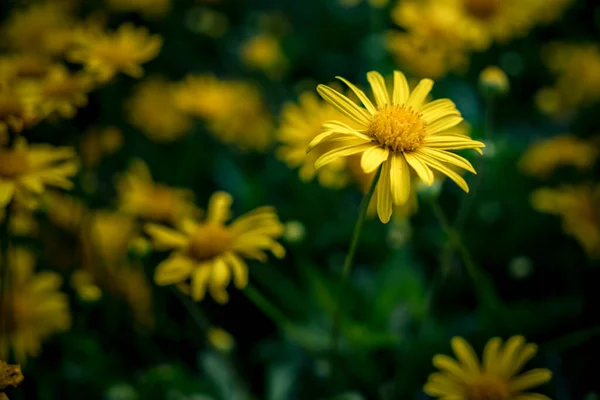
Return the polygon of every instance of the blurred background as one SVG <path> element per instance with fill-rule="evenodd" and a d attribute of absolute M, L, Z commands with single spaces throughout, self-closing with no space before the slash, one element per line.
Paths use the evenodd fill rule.
<path fill-rule="evenodd" d="M 539 390 L 554 399 L 597 399 L 600 316 L 594 304 L 600 299 L 600 184 L 598 176 L 600 89 L 600 6 L 593 0 L 79 0 L 3 1 L 0 7 L 0 141 L 1 293 L 0 360 L 20 365 L 26 380 L 6 392 L 10 399 L 204 400 L 213 399 L 427 399 L 423 390 L 435 354 L 449 354 L 451 337 L 464 336 L 479 354 L 489 338 L 522 334 L 541 349 L 530 365 L 551 369 L 554 379 Z M 472 190 L 468 195 L 441 178 L 431 188 L 416 184 L 413 199 L 384 226 L 371 212 L 361 235 L 355 262 L 343 299 L 339 353 L 330 354 L 330 332 L 339 292 L 342 266 L 368 180 L 351 159 L 314 173 L 315 154 L 304 151 L 325 120 L 336 119 L 337 112 L 318 97 L 315 86 L 342 76 L 369 92 L 365 74 L 374 69 L 389 78 L 394 70 L 404 71 L 411 85 L 426 77 L 436 81 L 431 98 L 451 98 L 465 117 L 464 133 L 487 144 L 483 156 L 467 154 L 479 174 L 464 176 Z M 250 285 L 231 283 L 224 298 L 213 293 L 195 301 L 183 278 L 157 279 L 157 266 L 171 254 L 152 243 L 148 222 L 174 228 L 183 220 L 204 221 L 211 196 L 220 190 L 231 194 L 233 219 L 264 205 L 273 206 L 280 221 L 273 239 L 285 247 L 285 256 L 247 261 Z"/>

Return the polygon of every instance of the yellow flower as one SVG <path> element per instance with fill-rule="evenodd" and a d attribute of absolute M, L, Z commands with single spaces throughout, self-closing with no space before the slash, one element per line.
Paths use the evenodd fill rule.
<path fill-rule="evenodd" d="M 120 129 L 112 126 L 101 128 L 93 128 L 86 132 L 81 141 L 79 150 L 81 159 L 83 164 L 86 168 L 93 168 L 97 166 L 105 155 L 111 154 L 119 150 L 123 144 L 123 136 Z"/>
<path fill-rule="evenodd" d="M 87 93 L 92 90 L 93 81 L 89 75 L 82 73 L 71 73 L 64 65 L 54 65 L 49 70 L 46 76 L 39 80 L 30 80 L 26 81 L 22 84 L 20 89 L 22 94 L 24 104 L 31 109 L 37 111 L 41 116 L 46 117 L 54 113 L 64 118 L 71 118 L 75 115 L 77 108 L 87 105 Z"/>
<path fill-rule="evenodd" d="M 519 166 L 526 174 L 540 178 L 547 178 L 558 168 L 568 166 L 576 167 L 580 171 L 589 170 L 594 164 L 599 154 L 599 149 L 594 143 L 583 140 L 571 135 L 560 135 L 532 144 L 519 161 Z"/>
<path fill-rule="evenodd" d="M 186 135 L 192 127 L 193 121 L 190 116 L 186 115 L 175 103 L 174 99 L 173 86 L 161 78 L 153 77 L 142 82 L 135 88 L 132 96 L 128 101 L 126 105 L 126 110 L 130 123 L 139 129 L 151 139 L 156 142 L 169 142 L 180 138 Z"/>
<path fill-rule="evenodd" d="M 537 105 L 543 111 L 549 114 L 563 114 L 571 112 L 581 107 L 590 105 L 600 100 L 600 46 L 594 43 L 573 44 L 553 43 L 544 48 L 544 59 L 548 67 L 557 78 L 556 82 L 553 86 L 541 89 L 536 98 Z"/>
<path fill-rule="evenodd" d="M 132 162 L 128 171 L 118 182 L 117 187 L 119 198 L 120 210 L 128 214 L 138 216 L 142 218 L 158 222 L 168 223 L 176 223 L 184 218 L 198 215 L 199 210 L 193 204 L 194 195 L 191 191 L 183 189 L 176 189 L 153 181 L 150 171 L 145 163 L 139 160 Z"/>
<path fill-rule="evenodd" d="M 73 42 L 72 29 L 75 22 L 68 7 L 56 1 L 45 1 L 34 3 L 25 9 L 13 11 L 6 23 L 3 30 L 5 41 L 10 47 L 16 50 L 33 53 L 51 55 L 61 55 Z"/>
<path fill-rule="evenodd" d="M 206 217 L 203 221 L 184 220 L 177 230 L 155 224 L 147 224 L 145 230 L 151 237 L 156 250 L 174 250 L 168 258 L 157 266 L 154 281 L 159 285 L 169 285 L 182 283 L 191 279 L 191 295 L 197 302 L 204 298 L 207 287 L 212 297 L 220 304 L 228 301 L 227 287 L 232 277 L 236 288 L 243 289 L 248 283 L 248 268 L 243 258 L 266 261 L 266 250 L 271 251 L 276 257 L 281 258 L 285 255 L 285 250 L 275 239 L 283 235 L 283 227 L 272 207 L 260 207 L 238 218 L 228 225 L 225 224 L 230 218 L 231 195 L 223 192 L 217 192 L 210 198 Z"/>
<path fill-rule="evenodd" d="M 264 71 L 268 75 L 272 78 L 279 78 L 285 71 L 288 67 L 288 61 L 283 52 L 278 38 L 274 35 L 263 33 L 249 39 L 242 45 L 241 54 L 241 58 L 243 62 L 247 67 Z"/>
<path fill-rule="evenodd" d="M 31 53 L 18 53 L 15 54 L 0 56 L 0 83 L 9 84 L 16 82 L 23 78 L 42 78 L 53 64 L 51 60 L 47 56 Z"/>
<path fill-rule="evenodd" d="M 550 400 L 547 396 L 535 393 L 525 393 L 524 391 L 548 382 L 553 374 L 547 369 L 534 369 L 521 374 L 517 375 L 523 367 L 537 352 L 537 346 L 531 343 L 527 344 L 522 336 L 513 336 L 504 343 L 500 338 L 494 338 L 488 341 L 483 352 L 483 358 L 481 363 L 472 348 L 463 338 L 454 337 L 451 342 L 457 361 L 446 355 L 436 355 L 433 359 L 433 364 L 442 371 L 430 375 L 424 387 L 424 392 L 433 397 L 448 398 L 460 400 L 485 400 L 489 399 L 508 400 L 514 399 L 523 400 Z"/>
<path fill-rule="evenodd" d="M 68 179 L 77 173 L 77 164 L 75 160 L 75 153 L 72 148 L 64 147 L 55 147 L 44 144 L 37 144 L 29 145 L 24 138 L 18 137 L 15 142 L 14 147 L 10 149 L 0 147 L 0 208 L 4 207 L 14 198 L 18 202 L 29 207 L 36 206 L 36 196 L 44 192 L 46 185 L 66 189 L 70 189 L 74 184 Z"/>
<path fill-rule="evenodd" d="M 171 10 L 171 0 L 108 0 L 108 7 L 115 11 L 128 12 L 136 12 L 148 18 L 156 18 L 164 15 Z"/>
<path fill-rule="evenodd" d="M 496 66 L 488 66 L 481 71 L 479 78 L 479 85 L 481 90 L 484 94 L 489 96 L 506 95 L 511 87 L 507 76 L 502 69 Z"/>
<path fill-rule="evenodd" d="M 221 81 L 210 75 L 190 75 L 176 87 L 175 92 L 176 103 L 180 109 L 203 120 L 212 134 L 219 140 L 227 144 L 236 146 L 242 150 L 255 150 L 264 151 L 270 146 L 273 140 L 273 127 L 271 116 L 267 111 L 260 91 L 256 86 L 246 82 L 238 81 Z"/>
<path fill-rule="evenodd" d="M 94 302 L 98 300 L 102 297 L 102 291 L 100 287 L 95 283 L 93 275 L 89 271 L 83 270 L 77 270 L 72 274 L 71 279 L 71 285 L 75 290 L 80 298 L 85 301 L 90 302 Z"/>
<path fill-rule="evenodd" d="M 21 369 L 20 365 L 10 365 L 0 360 L 0 400 L 8 400 L 8 398 L 5 394 L 4 391 L 10 387 L 16 388 L 24 379 Z"/>
<path fill-rule="evenodd" d="M 13 87 L 5 85 L 0 82 L 0 139 L 5 138 L 9 131 L 21 132 L 24 129 L 32 126 L 39 121 L 39 117 L 28 108 L 23 101 L 22 94 Z M 4 141 L 0 140 L 0 145 Z"/>
<path fill-rule="evenodd" d="M 406 203 L 410 197 L 411 167 L 425 184 L 431 185 L 434 181 L 432 168 L 446 175 L 467 193 L 468 186 L 464 179 L 445 164 L 449 164 L 475 173 L 474 168 L 467 160 L 446 150 L 474 149 L 481 153 L 484 144 L 448 130 L 458 125 L 463 120 L 451 99 L 443 99 L 425 103 L 434 82 L 423 78 L 411 94 L 404 74 L 394 71 L 394 86 L 391 100 L 386 88 L 384 78 L 375 71 L 366 74 L 376 101 L 375 106 L 362 91 L 346 80 L 341 78 L 359 98 L 366 108 L 361 108 L 346 97 L 325 85 L 319 85 L 317 89 L 320 95 L 333 106 L 359 125 L 361 129 L 355 129 L 339 121 L 329 121 L 323 125 L 324 132 L 314 138 L 309 147 L 309 151 L 318 145 L 329 144 L 333 149 L 322 155 L 315 163 L 315 167 L 319 168 L 342 157 L 361 154 L 361 167 L 366 174 L 383 167 L 377 186 L 377 209 L 380 220 L 386 224 L 391 217 L 393 204 L 400 205 Z"/>
<path fill-rule="evenodd" d="M 539 211 L 561 216 L 564 231 L 575 238 L 587 252 L 589 256 L 596 259 L 600 258 L 600 185 L 584 185 L 565 185 L 556 189 L 548 188 L 537 189 L 532 195 L 531 200 L 533 207 Z"/>
<path fill-rule="evenodd" d="M 46 338 L 57 332 L 63 332 L 69 329 L 71 321 L 68 305 L 67 296 L 59 291 L 61 279 L 58 274 L 51 272 L 34 273 L 34 258 L 32 254 L 23 248 L 17 248 L 9 252 L 9 277 L 7 294 L 3 294 L 7 307 L 8 322 L 0 336 L 0 358 L 6 359 L 11 349 L 18 363 L 24 363 L 27 358 L 38 354 L 42 343 Z"/>
<path fill-rule="evenodd" d="M 220 351 L 224 353 L 228 353 L 234 348 L 235 342 L 232 336 L 228 332 L 221 328 L 211 327 L 207 333 L 207 337 L 209 342 L 211 346 Z"/>
<path fill-rule="evenodd" d="M 116 32 L 103 32 L 97 29 L 82 30 L 78 39 L 78 47 L 68 52 L 68 58 L 73 62 L 84 64 L 86 69 L 95 75 L 100 82 L 110 81 L 119 71 L 134 78 L 139 78 L 143 76 L 144 72 L 141 65 L 155 58 L 159 53 L 162 46 L 162 38 L 157 35 L 150 35 L 147 29 L 143 27 L 137 28 L 131 23 L 125 23 L 120 26 Z"/>
<path fill-rule="evenodd" d="M 345 119 L 344 115 L 339 112 L 325 101 L 318 98 L 314 92 L 305 92 L 300 94 L 298 104 L 291 102 L 284 105 L 281 114 L 281 124 L 276 136 L 280 145 L 277 151 L 277 157 L 293 168 L 300 167 L 299 176 L 304 181 L 312 180 L 316 176 L 320 184 L 326 187 L 337 188 L 345 186 L 349 179 L 345 160 L 341 159 L 325 166 L 317 171 L 314 166 L 315 161 L 329 149 L 325 146 L 318 148 L 307 155 L 306 149 L 312 140 L 321 133 L 321 126 L 327 121 L 333 119 Z M 351 124 L 350 120 L 345 121 Z"/>

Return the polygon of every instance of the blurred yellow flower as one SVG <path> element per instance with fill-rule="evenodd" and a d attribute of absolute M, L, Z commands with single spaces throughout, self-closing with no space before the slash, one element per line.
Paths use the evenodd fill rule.
<path fill-rule="evenodd" d="M 389 0 L 368 0 L 368 4 L 372 7 L 379 8 L 383 8 L 387 6 L 389 2 Z M 362 2 L 362 0 L 338 0 L 339 4 L 347 8 L 355 7 L 356 6 Z"/>
<path fill-rule="evenodd" d="M 30 237 L 35 236 L 38 232 L 38 222 L 32 210 L 16 203 L 12 203 L 10 207 L 0 208 L 0 223 L 2 223 L 8 213 L 10 213 L 9 226 L 10 234 L 15 237 Z"/>
<path fill-rule="evenodd" d="M 144 72 L 141 65 L 155 58 L 160 52 L 162 45 L 162 38 L 157 35 L 150 35 L 147 29 L 143 27 L 136 28 L 132 23 L 124 23 L 114 32 L 103 32 L 98 29 L 81 30 L 77 39 L 78 45 L 67 54 L 70 61 L 83 64 L 88 71 L 93 74 L 99 82 L 106 82 L 113 78 L 117 73 L 121 72 L 135 78 L 143 77 Z"/>
<path fill-rule="evenodd" d="M 56 147 L 44 144 L 37 144 L 29 145 L 24 138 L 18 137 L 15 141 L 13 148 L 0 147 L 0 208 L 5 207 L 12 199 L 30 208 L 37 204 L 36 196 L 44 192 L 46 185 L 66 189 L 70 189 L 73 185 L 69 178 L 76 174 L 78 166 L 75 157 L 74 149 L 67 147 Z"/>
<path fill-rule="evenodd" d="M 85 206 L 81 199 L 55 190 L 48 190 L 41 197 L 41 208 L 46 214 L 49 221 L 60 228 L 72 233 L 79 234 L 81 231 L 81 225 L 84 215 L 87 211 Z"/>
<path fill-rule="evenodd" d="M 366 74 L 376 101 L 376 107 L 363 92 L 345 79 L 340 78 L 358 96 L 365 108 L 360 107 L 345 96 L 325 85 L 319 85 L 317 89 L 320 95 L 334 107 L 360 126 L 358 130 L 337 120 L 328 121 L 323 126 L 324 132 L 312 140 L 308 150 L 328 143 L 332 148 L 315 161 L 315 167 L 319 168 L 342 157 L 361 155 L 361 168 L 366 173 L 375 172 L 381 165 L 381 175 L 377 184 L 377 212 L 381 221 L 387 224 L 392 214 L 393 205 L 404 205 L 411 196 L 411 167 L 425 184 L 431 185 L 434 181 L 432 168 L 446 175 L 467 193 L 468 187 L 466 181 L 446 164 L 476 173 L 469 161 L 447 150 L 473 149 L 479 152 L 485 145 L 466 136 L 448 130 L 460 124 L 463 120 L 454 103 L 447 98 L 425 103 L 434 82 L 423 78 L 411 94 L 404 73 L 394 71 L 394 87 L 390 99 L 384 78 L 374 70 Z"/>
<path fill-rule="evenodd" d="M 3 294 L 7 308 L 5 312 L 8 317 L 7 323 L 0 335 L 0 358 L 6 359 L 11 349 L 17 363 L 24 363 L 28 357 L 36 356 L 40 352 L 41 343 L 48 337 L 57 332 L 64 332 L 70 328 L 71 320 L 67 296 L 58 290 L 62 282 L 58 274 L 51 272 L 34 272 L 35 258 L 29 251 L 23 248 L 16 248 L 9 252 L 9 280 L 7 284 L 7 292 Z"/>
<path fill-rule="evenodd" d="M 9 131 L 20 132 L 24 129 L 32 126 L 39 121 L 39 117 L 28 108 L 23 101 L 22 94 L 13 87 L 5 85 L 0 82 L 0 139 L 5 138 Z M 0 144 L 2 144 L 3 140 L 0 140 Z"/>
<path fill-rule="evenodd" d="M 28 80 L 23 83 L 20 88 L 22 94 L 23 102 L 26 106 L 45 117 L 55 113 L 64 118 L 73 118 L 78 108 L 87 105 L 87 93 L 93 89 L 93 81 L 91 77 L 84 73 L 79 72 L 72 73 L 63 65 L 58 64 L 52 66 L 44 77 L 39 80 Z"/>
<path fill-rule="evenodd" d="M 126 110 L 129 122 L 155 142 L 167 142 L 179 139 L 187 134 L 193 126 L 193 122 L 192 118 L 181 110 L 175 103 L 174 98 L 173 85 L 161 78 L 156 77 L 152 77 L 143 81 L 135 87 L 132 97 L 126 102 Z"/>
<path fill-rule="evenodd" d="M 350 181 L 345 160 L 341 159 L 327 165 L 317 171 L 314 165 L 315 161 L 330 148 L 324 146 L 316 149 L 307 155 L 306 150 L 311 141 L 320 134 L 323 123 L 332 119 L 343 119 L 348 124 L 352 124 L 351 120 L 346 119 L 345 116 L 312 92 L 305 92 L 299 95 L 298 104 L 291 102 L 284 104 L 281 114 L 281 122 L 277 134 L 277 139 L 280 144 L 276 153 L 278 158 L 293 168 L 299 167 L 299 176 L 304 181 L 312 180 L 316 176 L 321 185 L 332 188 L 339 188 L 345 186 Z"/>
<path fill-rule="evenodd" d="M 273 125 L 271 116 L 268 112 L 262 98 L 259 88 L 250 83 L 241 81 L 226 81 L 220 80 L 210 75 L 189 75 L 184 81 L 178 84 L 175 90 L 175 97 L 177 105 L 184 111 L 203 120 L 212 134 L 219 140 L 229 145 L 233 145 L 242 150 L 252 150 L 265 151 L 273 142 Z"/>
<path fill-rule="evenodd" d="M 154 280 L 160 286 L 184 283 L 190 278 L 191 282 L 190 294 L 197 302 L 204 298 L 207 288 L 214 299 L 221 304 L 228 301 L 227 287 L 232 277 L 236 288 L 243 289 L 248 284 L 248 268 L 243 258 L 266 261 L 267 257 L 265 251 L 269 250 L 278 258 L 284 257 L 286 251 L 275 239 L 283 235 L 283 227 L 272 207 L 260 207 L 236 219 L 229 225 L 225 224 L 231 217 L 230 207 L 232 202 L 231 196 L 223 192 L 217 192 L 210 198 L 206 217 L 203 221 L 184 220 L 176 230 L 158 224 L 147 224 L 144 229 L 151 237 L 156 250 L 173 250 L 169 257 L 157 266 Z"/>
<path fill-rule="evenodd" d="M 149 168 L 142 160 L 135 160 L 131 164 L 127 173 L 123 175 L 117 184 L 120 208 L 122 212 L 149 220 L 169 224 L 175 224 L 184 218 L 198 216 L 199 210 L 193 205 L 194 195 L 190 190 L 173 188 L 153 181 Z"/>
<path fill-rule="evenodd" d="M 155 18 L 163 16 L 170 11 L 171 5 L 171 0 L 107 0 L 108 7 L 113 10 L 124 12 L 136 12 L 148 18 Z"/>
<path fill-rule="evenodd" d="M 506 95 L 510 89 L 510 84 L 507 76 L 503 70 L 496 66 L 488 66 L 481 71 L 479 78 L 479 86 L 484 95 L 491 96 Z"/>
<path fill-rule="evenodd" d="M 96 210 L 90 217 L 89 226 L 86 228 L 89 229 L 88 235 L 96 253 L 101 257 L 108 266 L 113 268 L 121 263 L 126 259 L 129 249 L 130 244 L 137 235 L 138 231 L 138 227 L 134 220 L 131 216 L 121 213 L 104 210 Z"/>
<path fill-rule="evenodd" d="M 554 86 L 541 89 L 536 98 L 537 105 L 542 111 L 552 115 L 559 115 L 571 112 L 581 107 L 592 105 L 600 100 L 600 46 L 595 43 L 569 44 L 564 43 L 552 43 L 543 49 L 544 60 L 549 69 L 557 77 Z"/>
<path fill-rule="evenodd" d="M 481 363 L 472 347 L 462 338 L 454 337 L 451 342 L 457 361 L 446 355 L 436 355 L 433 359 L 433 364 L 443 372 L 432 373 L 424 387 L 425 393 L 432 397 L 477 400 L 495 399 L 550 400 L 547 396 L 535 393 L 528 393 L 524 391 L 548 382 L 553 375 L 549 369 L 534 369 L 521 374 L 517 375 L 523 367 L 537 352 L 537 346 L 531 343 L 527 344 L 522 336 L 513 336 L 504 343 L 500 338 L 494 338 L 488 341 L 483 352 L 483 358 Z"/>
<path fill-rule="evenodd" d="M 77 270 L 72 274 L 71 279 L 71 285 L 75 290 L 80 298 L 85 301 L 90 302 L 94 302 L 99 300 L 102 296 L 102 291 L 100 287 L 95 283 L 93 275 L 89 271 L 85 270 Z"/>
<path fill-rule="evenodd" d="M 38 79 L 43 77 L 51 66 L 55 64 L 47 57 L 42 55 L 31 53 L 15 53 L 17 54 L 12 54 L 0 56 L 0 84 L 12 84 L 24 78 L 34 78 Z"/>
<path fill-rule="evenodd" d="M 540 178 L 547 178 L 557 169 L 561 167 L 571 166 L 575 167 L 580 171 L 588 170 L 592 168 L 599 154 L 598 146 L 592 142 L 580 139 L 573 135 L 559 135 L 554 137 L 537 142 L 530 146 L 520 159 L 519 164 L 520 169 L 526 174 Z"/>
<path fill-rule="evenodd" d="M 212 327 L 208 330 L 207 335 L 208 341 L 213 348 L 224 353 L 228 353 L 234 348 L 235 342 L 232 336 L 228 332 L 221 328 Z"/>
<path fill-rule="evenodd" d="M 20 365 L 10 365 L 1 360 L 0 361 L 0 400 L 8 400 L 8 398 L 4 392 L 4 391 L 10 387 L 16 388 L 24 379 L 21 369 Z"/>
<path fill-rule="evenodd" d="M 75 21 L 68 7 L 63 3 L 52 1 L 33 2 L 25 9 L 15 9 L 4 24 L 3 33 L 7 44 L 13 49 L 24 52 L 51 55 L 62 55 L 73 43 L 72 29 L 75 25 Z"/>
<path fill-rule="evenodd" d="M 568 234 L 574 237 L 591 257 L 596 259 L 600 258 L 600 185 L 584 185 L 565 185 L 558 188 L 542 188 L 535 191 L 532 195 L 531 200 L 533 207 L 539 211 L 562 217 L 563 230 Z"/>
<path fill-rule="evenodd" d="M 281 47 L 280 40 L 277 36 L 271 34 L 263 33 L 250 38 L 242 44 L 241 53 L 241 58 L 243 62 L 248 68 L 253 69 L 261 70 L 274 79 L 279 78 L 284 74 L 288 67 L 288 61 L 283 52 Z"/>

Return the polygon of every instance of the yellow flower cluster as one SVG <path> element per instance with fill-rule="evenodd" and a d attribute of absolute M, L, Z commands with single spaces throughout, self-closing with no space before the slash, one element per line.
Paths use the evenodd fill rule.
<path fill-rule="evenodd" d="M 412 73 L 422 77 L 439 78 L 452 71 L 461 71 L 467 66 L 470 52 L 486 50 L 495 42 L 503 43 L 515 37 L 524 36 L 536 25 L 552 22 L 571 4 L 571 0 L 407 0 L 398 2 L 392 13 L 392 17 L 395 23 L 405 31 L 390 31 L 387 38 L 388 47 L 399 63 Z"/>
<path fill-rule="evenodd" d="M 189 75 L 181 82 L 177 84 L 174 95 L 177 106 L 186 113 L 202 120 L 213 135 L 219 140 L 227 144 L 234 145 L 243 150 L 255 150 L 264 151 L 269 148 L 273 140 L 273 125 L 271 116 L 264 104 L 260 90 L 249 82 L 221 80 L 211 75 Z"/>
<path fill-rule="evenodd" d="M 537 189 L 532 195 L 531 199 L 533 207 L 539 211 L 556 215 L 561 217 L 564 231 L 575 238 L 585 250 L 590 258 L 600 259 L 600 185 L 582 184 L 580 185 L 564 185 L 557 188 L 545 188 Z"/>
<path fill-rule="evenodd" d="M 536 94 L 536 103 L 539 109 L 548 115 L 560 116 L 571 113 L 578 108 L 591 105 L 600 100 L 600 46 L 595 43 L 574 44 L 560 43 L 553 43 L 544 48 L 543 54 L 545 62 L 549 69 L 556 77 L 556 83 L 552 86 L 543 88 Z"/>

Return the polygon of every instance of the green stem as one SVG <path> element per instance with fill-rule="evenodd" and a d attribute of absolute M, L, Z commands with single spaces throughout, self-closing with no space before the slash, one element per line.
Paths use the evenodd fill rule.
<path fill-rule="evenodd" d="M 198 308 L 196 304 L 190 297 L 185 295 L 179 291 L 176 287 L 172 286 L 173 291 L 180 300 L 192 318 L 199 329 L 205 333 L 209 330 L 210 325 L 207 319 L 201 312 Z"/>
<path fill-rule="evenodd" d="M 276 307 L 267 299 L 262 295 L 260 291 L 250 284 L 249 283 L 243 291 L 243 292 L 256 306 L 274 322 L 284 330 L 290 328 L 291 326 L 286 316 Z"/>
<path fill-rule="evenodd" d="M 356 251 L 359 238 L 367 213 L 368 208 L 372 198 L 381 173 L 382 166 L 380 166 L 374 176 L 370 188 L 364 196 L 361 202 L 359 214 L 353 233 L 350 245 L 350 247 L 345 259 L 342 271 L 340 289 L 339 295 L 334 314 L 333 324 L 331 334 L 331 349 L 333 353 L 338 349 L 341 320 L 341 313 L 343 296 Z"/>

